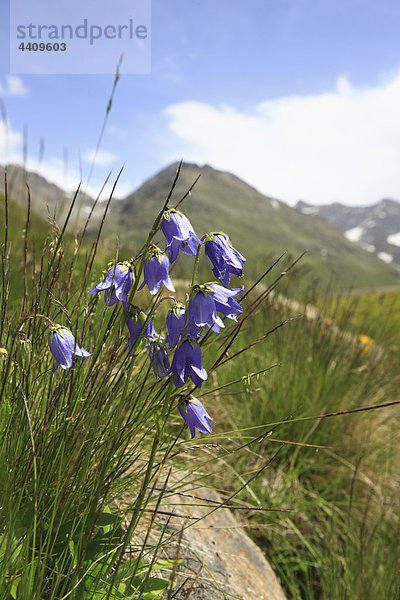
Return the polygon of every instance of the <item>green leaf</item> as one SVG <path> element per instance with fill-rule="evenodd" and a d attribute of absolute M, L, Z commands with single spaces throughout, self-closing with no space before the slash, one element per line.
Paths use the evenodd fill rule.
<path fill-rule="evenodd" d="M 19 583 L 20 583 L 20 577 L 16 578 L 15 578 L 11 586 L 10 594 L 14 600 L 18 600 L 18 595 L 17 595 Z"/>
<path fill-rule="evenodd" d="M 117 588 L 114 587 L 110 590 L 100 590 L 90 594 L 90 596 L 91 600 L 122 600 L 127 598 L 127 597 L 119 592 Z"/>
<path fill-rule="evenodd" d="M 142 596 L 143 600 L 153 600 L 159 598 L 163 593 L 168 586 L 169 585 L 169 581 L 156 577 L 150 577 L 143 586 L 144 577 L 135 577 L 133 582 L 131 582 L 134 587 L 139 590 L 142 590 L 143 594 Z"/>
<path fill-rule="evenodd" d="M 75 544 L 74 543 L 73 539 L 70 539 L 68 542 L 68 546 L 70 551 L 71 557 L 72 557 L 74 566 L 76 566 L 78 562 L 78 558 Z"/>
<path fill-rule="evenodd" d="M 121 522 L 121 517 L 118 515 L 113 514 L 106 512 L 102 512 L 99 516 L 96 523 L 98 527 L 108 527 L 111 525 L 116 526 L 120 524 Z"/>
<path fill-rule="evenodd" d="M 102 555 L 109 551 L 114 547 L 116 548 L 119 544 L 121 539 L 121 531 L 119 530 L 115 531 L 111 530 L 110 532 L 104 533 L 100 531 L 96 534 L 88 546 L 85 557 L 85 561 L 92 561 L 97 557 Z"/>
<path fill-rule="evenodd" d="M 162 593 L 166 588 L 167 587 L 169 582 L 168 581 L 161 578 L 155 577 L 150 577 L 147 581 L 144 590 L 146 592 Z"/>

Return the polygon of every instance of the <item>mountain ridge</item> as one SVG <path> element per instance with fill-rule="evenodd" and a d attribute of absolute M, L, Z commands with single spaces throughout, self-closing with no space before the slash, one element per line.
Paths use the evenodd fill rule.
<path fill-rule="evenodd" d="M 201 166 L 191 163 L 184 163 L 170 202 L 172 208 L 186 195 L 185 203 L 179 207 L 191 221 L 199 237 L 210 231 L 223 231 L 229 235 L 232 243 L 247 259 L 246 272 L 253 276 L 260 273 L 279 255 L 286 252 L 289 260 L 307 251 L 307 256 L 302 262 L 304 269 L 313 273 L 309 281 L 319 280 L 327 283 L 334 278 L 341 287 L 370 287 L 382 285 L 396 285 L 400 283 L 400 273 L 395 267 L 384 263 L 375 256 L 346 239 L 339 229 L 320 216 L 308 216 L 277 199 L 262 194 L 235 175 L 226 171 L 219 171 L 208 165 Z M 172 163 L 151 177 L 125 198 L 112 200 L 104 229 L 104 235 L 107 244 L 115 249 L 118 243 L 122 254 L 137 252 L 145 241 L 150 227 L 165 201 L 176 175 L 178 163 Z M 64 191 L 50 183 L 51 199 L 47 198 L 45 180 L 34 174 L 28 174 L 31 188 L 32 209 L 42 215 L 47 203 L 55 209 L 61 205 L 61 213 L 65 211 L 68 201 Z M 78 200 L 77 211 L 72 223 L 87 215 L 94 200 L 87 196 Z M 99 223 L 103 207 L 99 207 L 88 233 L 94 234 Z M 166 244 L 161 233 L 154 241 L 161 245 Z M 199 179 L 189 195 L 187 193 L 200 174 Z M 20 203 L 26 205 L 26 187 L 25 196 Z"/>
<path fill-rule="evenodd" d="M 193 164 L 183 164 L 177 184 L 171 199 L 170 207 L 177 204 L 200 174 L 198 181 L 181 209 L 190 220 L 199 236 L 209 231 L 222 230 L 229 235 L 232 243 L 242 254 L 249 257 L 255 262 L 264 264 L 284 251 L 295 258 L 306 250 L 307 254 L 304 262 L 316 272 L 318 277 L 326 282 L 333 278 L 339 280 L 342 286 L 351 286 L 357 283 L 372 286 L 383 280 L 399 283 L 399 274 L 396 268 L 386 266 L 375 256 L 358 247 L 343 236 L 337 228 L 318 216 L 311 220 L 280 200 L 262 194 L 236 176 L 226 171 L 219 171 L 208 165 L 200 166 Z M 175 176 L 178 163 L 172 163 L 150 178 L 131 194 L 115 203 L 106 226 L 106 233 L 112 235 L 118 232 L 119 239 L 134 238 L 144 242 L 144 234 L 155 218 L 167 195 Z"/>
<path fill-rule="evenodd" d="M 58 185 L 47 180 L 46 178 L 35 171 L 28 171 L 17 164 L 10 164 L 5 167 L 0 165 L 0 191 L 4 194 L 5 176 L 5 170 L 7 173 L 7 183 L 8 195 L 15 201 L 22 206 L 26 206 L 27 202 L 27 185 L 30 189 L 31 209 L 40 215 L 44 208 L 48 207 L 50 211 L 56 208 L 65 208 L 64 205 L 68 205 L 74 196 L 74 192 L 69 193 L 64 190 Z M 82 205 L 87 206 L 91 205 L 93 200 L 89 195 L 79 191 L 79 200 Z"/>
<path fill-rule="evenodd" d="M 386 198 L 374 204 L 367 206 L 347 206 L 337 202 L 326 205 L 312 205 L 301 201 L 297 203 L 296 209 L 305 215 L 320 216 L 339 228 L 349 240 L 359 245 L 370 252 L 376 253 L 379 258 L 385 262 L 400 266 L 400 203 L 393 199 Z"/>

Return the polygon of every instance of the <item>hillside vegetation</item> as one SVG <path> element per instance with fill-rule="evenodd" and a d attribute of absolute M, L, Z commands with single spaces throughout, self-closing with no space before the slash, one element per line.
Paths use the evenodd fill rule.
<path fill-rule="evenodd" d="M 185 201 L 185 210 L 200 235 L 221 226 L 230 236 L 241 253 L 248 257 L 250 275 L 254 275 L 268 265 L 272 258 L 284 252 L 295 258 L 305 251 L 306 255 L 302 262 L 313 274 L 307 277 L 308 284 L 318 281 L 327 282 L 334 281 L 336 286 L 344 288 L 356 285 L 360 287 L 400 283 L 400 276 L 397 269 L 385 264 L 374 255 L 348 241 L 339 230 L 321 218 L 306 216 L 275 199 L 266 197 L 244 182 L 230 173 L 218 171 L 208 166 L 201 168 L 196 165 L 184 164 L 170 203 L 173 207 L 187 192 L 200 175 L 199 180 Z M 112 207 L 106 231 L 112 238 L 118 231 L 118 237 L 123 240 L 133 240 L 137 243 L 143 243 L 145 234 L 157 212 L 157 208 L 168 193 L 175 176 L 177 165 L 173 164 L 147 181 L 136 191 L 125 199 L 116 201 Z"/>
<path fill-rule="evenodd" d="M 190 195 L 185 198 L 184 209 L 200 235 L 219 227 L 229 233 L 238 248 L 248 259 L 247 275 L 256 277 L 272 260 L 286 252 L 287 259 L 282 267 L 290 263 L 291 258 L 307 252 L 297 270 L 301 276 L 296 283 L 296 294 L 300 293 L 299 285 L 306 291 L 320 285 L 333 284 L 336 288 L 347 289 L 351 287 L 368 288 L 384 285 L 400 285 L 400 272 L 395 266 L 386 264 L 375 255 L 352 243 L 334 226 L 321 217 L 305 215 L 274 198 L 269 198 L 230 173 L 216 170 L 208 166 L 201 167 L 185 163 L 170 202 L 170 206 L 175 206 L 199 178 Z M 109 249 L 118 247 L 122 258 L 131 258 L 133 247 L 136 251 L 145 241 L 146 233 L 168 193 L 176 174 L 177 164 L 172 164 L 145 182 L 142 186 L 124 199 L 112 199 L 105 225 L 104 243 Z M 21 167 L 15 165 L 8 167 L 9 196 L 18 202 L 21 207 L 26 207 L 26 181 L 30 185 L 32 212 L 42 217 L 50 211 L 59 221 L 65 219 L 70 199 L 63 190 L 34 173 L 29 173 L 28 178 Z M 95 200 L 80 192 L 68 229 L 74 232 L 82 228 Z M 99 203 L 95 207 L 89 231 L 94 237 L 103 215 L 105 203 Z"/>

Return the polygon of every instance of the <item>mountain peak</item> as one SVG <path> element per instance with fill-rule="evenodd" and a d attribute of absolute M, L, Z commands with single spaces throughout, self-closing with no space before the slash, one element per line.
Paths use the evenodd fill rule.
<path fill-rule="evenodd" d="M 179 205 L 191 222 L 199 237 L 210 231 L 223 231 L 229 235 L 232 243 L 247 259 L 247 275 L 256 277 L 280 254 L 287 253 L 287 261 L 307 250 L 307 255 L 302 264 L 306 263 L 317 278 L 327 281 L 335 277 L 342 286 L 347 287 L 356 282 L 359 286 L 391 284 L 398 282 L 398 272 L 393 266 L 385 264 L 374 255 L 357 246 L 348 239 L 334 226 L 322 219 L 315 220 L 282 202 L 264 195 L 231 173 L 218 170 L 207 164 L 200 166 L 194 163 L 184 163 L 169 203 L 171 207 Z M 174 162 L 146 181 L 134 193 L 111 204 L 103 232 L 111 246 L 120 241 L 121 252 L 131 256 L 145 241 L 148 232 L 165 201 L 175 178 L 178 162 Z M 30 174 L 32 210 L 42 216 L 47 205 L 67 209 L 70 203 L 65 201 L 65 192 L 36 175 Z M 383 221 L 393 202 L 386 200 L 369 220 L 363 224 L 362 232 L 372 230 L 374 222 Z M 398 243 L 400 253 L 400 221 L 387 241 L 394 249 Z M 101 213 L 94 213 L 89 232 L 96 233 Z M 84 204 L 83 211 L 78 211 L 71 221 L 86 216 L 89 206 Z M 160 232 L 154 241 L 162 247 L 165 242 Z M 348 208 L 336 203 L 333 210 L 346 209 L 346 220 L 349 216 Z M 353 227 L 357 227 L 363 215 L 356 213 Z M 21 204 L 26 207 L 26 188 Z M 355 240 L 361 230 L 352 233 Z M 193 184 L 200 173 L 200 179 L 193 188 Z M 395 218 L 389 217 L 388 221 L 395 224 Z M 302 209 L 311 206 L 301 202 Z M 385 257 L 389 260 L 387 255 L 395 256 L 387 251 Z M 57 208 L 58 217 L 61 211 Z"/>
<path fill-rule="evenodd" d="M 349 240 L 358 244 L 369 251 L 376 253 L 379 258 L 385 262 L 400 266 L 400 203 L 392 199 L 383 199 L 379 202 L 370 206 L 360 206 L 352 207 L 343 205 L 339 203 L 334 203 L 327 205 L 312 206 L 303 202 L 297 203 L 296 208 L 304 215 L 311 214 L 321 216 L 340 229 Z"/>
<path fill-rule="evenodd" d="M 320 278 L 328 280 L 336 276 L 343 285 L 350 285 L 357 279 L 359 285 L 372 285 L 376 282 L 395 282 L 398 275 L 393 267 L 383 264 L 379 259 L 347 240 L 337 228 L 319 218 L 317 224 L 298 211 L 282 202 L 264 195 L 231 173 L 218 170 L 209 165 L 200 166 L 194 163 L 184 163 L 169 203 L 171 207 L 178 205 L 189 219 L 199 237 L 208 232 L 218 230 L 226 233 L 237 250 L 247 258 L 248 270 L 252 264 L 253 275 L 259 274 L 273 258 L 282 253 L 295 257 L 307 250 L 307 257 L 302 261 L 315 266 Z M 131 245 L 134 241 L 140 246 L 145 240 L 145 235 L 165 201 L 175 177 L 179 163 L 175 161 L 149 179 L 129 196 L 112 205 L 106 224 L 106 233 L 111 236 L 117 235 L 121 242 Z M 187 191 L 192 186 L 198 175 L 202 175 L 188 196 Z M 155 241 L 158 245 L 163 243 L 162 234 Z M 184 204 L 179 202 L 184 197 Z"/>

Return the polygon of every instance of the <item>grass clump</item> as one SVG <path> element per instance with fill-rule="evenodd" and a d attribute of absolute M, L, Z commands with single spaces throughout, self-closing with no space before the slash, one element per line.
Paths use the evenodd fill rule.
<path fill-rule="evenodd" d="M 337 320 L 325 317 L 318 311 L 276 297 L 266 288 L 264 301 L 254 318 L 259 330 L 270 331 L 278 317 L 296 318 L 289 326 L 280 328 L 255 351 L 250 350 L 242 356 L 240 369 L 257 371 L 265 361 L 281 365 L 252 381 L 244 380 L 241 389 L 226 397 L 221 393 L 217 403 L 217 419 L 234 432 L 237 445 L 245 444 L 251 434 L 263 437 L 257 450 L 250 445 L 246 455 L 230 463 L 232 473 L 253 472 L 269 461 L 268 467 L 240 496 L 244 506 L 249 506 L 247 523 L 252 536 L 268 555 L 290 599 L 351 599 L 395 598 L 398 591 L 400 558 L 399 549 L 399 463 L 398 370 L 388 367 L 387 356 L 375 345 L 366 349 L 365 340 L 347 332 L 351 320 L 338 313 Z M 270 512 L 266 518 L 261 511 L 251 511 L 250 506 L 284 508 L 288 513 Z M 249 343 L 254 324 L 243 326 L 241 344 Z M 227 369 L 217 377 L 220 385 L 232 374 Z"/>
<path fill-rule="evenodd" d="M 221 367 L 230 345 L 229 335 L 221 338 L 222 344 L 216 354 L 211 340 L 221 331 L 240 332 L 234 320 L 244 310 L 235 298 L 242 294 L 243 288 L 228 289 L 216 282 L 202 283 L 197 278 L 198 259 L 204 246 L 180 211 L 168 207 L 169 193 L 148 234 L 146 243 L 135 256 L 121 262 L 118 247 L 101 274 L 98 252 L 103 224 L 110 202 L 105 205 L 104 216 L 96 236 L 88 241 L 85 230 L 73 237 L 66 233 L 76 196 L 61 227 L 52 219 L 46 236 L 41 223 L 38 235 L 30 216 L 30 203 L 25 218 L 20 220 L 24 248 L 10 242 L 18 229 L 6 188 L 3 206 L 5 224 L 1 249 L 2 287 L 0 306 L 1 385 L 0 390 L 0 465 L 2 486 L 0 492 L 0 597 L 9 600 L 64 600 L 120 598 L 147 599 L 175 596 L 169 584 L 169 575 L 176 568 L 171 561 L 161 561 L 159 555 L 168 538 L 163 530 L 151 533 L 164 496 L 172 494 L 176 483 L 170 472 L 187 466 L 180 458 L 188 443 L 182 434 L 186 425 L 191 433 L 211 434 L 213 418 L 198 395 L 203 384 L 213 393 L 212 372 Z M 187 295 L 182 297 L 180 305 L 168 272 L 170 263 L 183 253 L 192 266 Z M 243 259 L 225 239 L 225 263 L 211 253 L 217 277 L 229 284 L 231 274 L 240 275 Z M 167 254 L 154 246 L 153 240 L 164 233 L 167 241 Z M 198 464 L 186 471 L 196 486 Z"/>
<path fill-rule="evenodd" d="M 171 541 L 167 526 L 159 527 L 158 514 L 168 518 L 168 498 L 189 482 L 194 492 L 205 483 L 215 486 L 223 496 L 222 505 L 238 509 L 254 538 L 267 554 L 291 599 L 395 598 L 399 558 L 398 427 L 396 411 L 398 376 L 377 346 L 348 333 L 352 321 L 337 314 L 327 319 L 317 312 L 311 318 L 305 307 L 276 295 L 276 288 L 297 263 L 287 263 L 283 272 L 281 256 L 252 284 L 238 288 L 233 277 L 241 275 L 244 259 L 219 231 L 199 239 L 178 206 L 169 205 L 179 170 L 142 246 L 132 258 L 125 247 L 106 254 L 101 249 L 101 236 L 112 193 L 95 237 L 88 239 L 86 226 L 76 237 L 66 232 L 73 205 L 61 227 L 52 219 L 49 227 L 31 220 L 29 205 L 24 216 L 10 202 L 5 188 L 3 241 L 1 246 L 0 349 L 0 597 L 6 600 L 154 599 L 179 597 L 173 586 L 177 562 L 161 559 L 162 551 Z M 185 273 L 184 263 L 191 266 L 183 281 L 175 281 L 174 272 Z M 192 443 L 187 434 L 209 436 Z M 156 246 L 165 236 L 166 253 Z"/>

